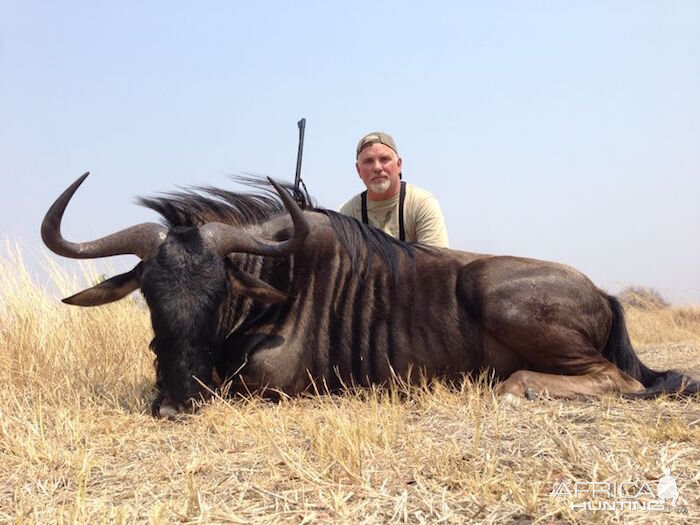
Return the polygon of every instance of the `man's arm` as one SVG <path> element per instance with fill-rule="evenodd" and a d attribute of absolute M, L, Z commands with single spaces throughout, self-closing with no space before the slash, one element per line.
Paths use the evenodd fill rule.
<path fill-rule="evenodd" d="M 355 202 L 358 197 L 355 196 L 343 203 L 338 210 L 339 213 L 361 220 L 361 215 L 358 219 L 356 211 L 356 206 Z"/>
<path fill-rule="evenodd" d="M 417 242 L 436 247 L 445 248 L 449 248 L 448 236 L 446 227 L 441 209 L 437 200 L 434 196 L 430 195 L 421 201 L 416 214 L 416 234 Z"/>

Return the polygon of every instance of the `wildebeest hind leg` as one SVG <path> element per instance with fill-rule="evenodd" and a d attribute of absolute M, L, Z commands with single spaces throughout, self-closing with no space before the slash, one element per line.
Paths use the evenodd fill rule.
<path fill-rule="evenodd" d="M 503 382 L 498 385 L 496 392 L 501 395 L 509 394 L 518 397 L 533 398 L 542 395 L 548 395 L 553 397 L 570 398 L 579 396 L 598 395 L 610 392 L 631 393 L 642 391 L 644 387 L 641 383 L 622 372 L 614 364 L 607 362 L 603 362 L 591 366 L 589 371 L 581 375 L 560 375 L 524 370 L 520 370 L 512 374 Z"/>
<path fill-rule="evenodd" d="M 556 397 L 571 397 L 579 395 L 595 395 L 613 391 L 631 393 L 643 390 L 642 384 L 620 371 L 615 365 L 604 357 L 603 351 L 610 335 L 614 316 L 606 298 L 585 276 L 570 268 L 552 263 L 507 257 L 495 257 L 474 261 L 463 268 L 459 277 L 458 291 L 467 311 L 478 324 L 483 332 L 499 344 L 484 345 L 484 366 L 494 370 L 498 376 L 508 378 L 499 388 L 499 392 L 520 396 L 546 393 Z"/>

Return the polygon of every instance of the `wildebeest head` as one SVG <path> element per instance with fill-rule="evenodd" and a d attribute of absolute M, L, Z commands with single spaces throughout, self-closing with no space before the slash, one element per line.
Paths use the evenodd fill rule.
<path fill-rule="evenodd" d="M 154 336 L 152 345 L 157 357 L 157 381 L 161 393 L 153 407 L 154 415 L 169 415 L 190 404 L 204 389 L 202 385 L 213 386 L 213 367 L 225 335 L 218 330 L 218 311 L 232 284 L 233 292 L 271 304 L 286 300 L 285 294 L 257 278 L 237 269 L 233 270 L 233 282 L 229 284 L 224 259 L 227 254 L 234 252 L 277 257 L 286 256 L 298 251 L 309 231 L 309 225 L 303 213 L 290 194 L 270 179 L 291 216 L 294 226 L 294 236 L 282 242 L 268 241 L 227 224 L 212 222 L 198 227 L 176 226 L 169 229 L 157 223 L 143 223 L 93 241 L 76 243 L 65 240 L 60 231 L 63 213 L 72 196 L 89 174 L 85 173 L 63 192 L 50 208 L 42 222 L 41 233 L 44 244 L 55 253 L 66 257 L 84 259 L 126 254 L 136 254 L 141 260 L 135 268 L 63 300 L 68 305 L 97 306 L 121 299 L 140 287 L 150 310 Z"/>

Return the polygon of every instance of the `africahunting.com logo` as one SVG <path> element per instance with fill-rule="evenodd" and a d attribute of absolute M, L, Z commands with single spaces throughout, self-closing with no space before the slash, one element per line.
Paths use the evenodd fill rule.
<path fill-rule="evenodd" d="M 570 508 L 574 510 L 595 511 L 621 511 L 628 510 L 662 512 L 667 512 L 687 514 L 688 510 L 680 496 L 677 480 L 681 475 L 672 476 L 668 468 L 664 468 L 664 476 L 655 482 L 641 481 L 614 481 L 610 482 L 596 481 L 586 482 L 578 481 L 562 482 L 555 484 L 550 496 L 555 497 L 566 497 L 570 499 Z"/>

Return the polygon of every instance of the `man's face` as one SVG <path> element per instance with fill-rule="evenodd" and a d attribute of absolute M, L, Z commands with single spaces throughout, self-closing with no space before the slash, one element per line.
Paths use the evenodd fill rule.
<path fill-rule="evenodd" d="M 400 187 L 400 177 L 402 162 L 401 158 L 389 147 L 380 143 L 374 143 L 362 150 L 359 155 L 356 164 L 358 174 L 367 188 L 369 200 L 383 200 L 398 194 Z"/>

